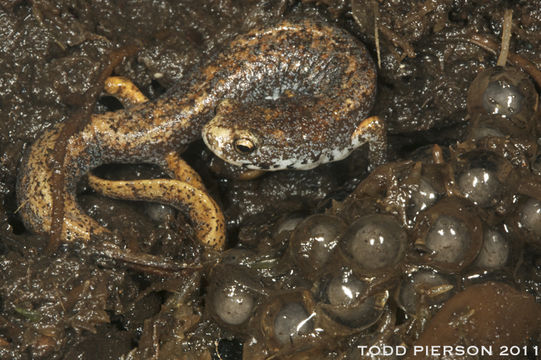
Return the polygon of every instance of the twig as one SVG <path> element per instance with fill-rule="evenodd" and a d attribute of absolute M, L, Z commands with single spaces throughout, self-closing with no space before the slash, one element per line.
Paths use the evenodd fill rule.
<path fill-rule="evenodd" d="M 78 132 L 83 129 L 90 119 L 96 101 L 102 89 L 106 79 L 113 71 L 114 67 L 120 63 L 126 57 L 135 54 L 138 49 L 134 46 L 129 45 L 121 49 L 112 51 L 107 58 L 102 70 L 98 73 L 93 86 L 87 90 L 83 96 L 83 102 L 78 110 L 75 111 L 61 129 L 54 147 L 53 154 L 51 160 L 52 164 L 50 168 L 61 171 L 52 171 L 52 185 L 51 189 L 52 203 L 50 233 L 49 240 L 46 251 L 50 254 L 54 253 L 63 240 L 64 221 L 65 209 L 64 197 L 65 185 L 65 165 L 68 143 L 71 137 Z"/>
<path fill-rule="evenodd" d="M 394 44 L 399 46 L 405 52 L 407 56 L 411 58 L 415 58 L 416 54 L 414 49 L 412 45 L 406 40 L 401 37 L 386 26 L 382 25 L 383 26 L 378 27 L 382 34 L 389 40 Z"/>
<path fill-rule="evenodd" d="M 151 273 L 161 276 L 167 276 L 176 275 L 182 272 L 194 272 L 202 269 L 204 265 L 200 263 L 184 263 L 168 260 L 156 255 L 131 251 L 128 249 L 122 249 L 115 245 L 107 241 L 103 241 L 95 244 L 93 248 L 96 250 L 95 255 L 123 262 L 127 266 L 133 269 L 147 273 Z"/>
<path fill-rule="evenodd" d="M 517 54 L 509 53 L 507 57 L 506 61 L 513 65 L 521 68 L 530 75 L 539 86 L 541 86 L 541 71 L 538 70 L 536 64 Z M 496 55 L 497 53 L 498 46 L 496 42 L 490 39 L 478 34 L 474 34 L 469 37 L 457 37 L 456 40 L 469 42 L 478 46 Z"/>
<path fill-rule="evenodd" d="M 434 1 L 430 0 L 425 1 L 427 2 L 422 3 L 417 11 L 412 14 L 414 15 L 408 16 L 402 22 L 398 22 L 396 26 L 397 29 L 402 29 L 406 26 L 414 22 L 414 21 L 418 21 L 422 19 L 424 17 L 431 12 L 433 12 L 436 6 Z"/>
<path fill-rule="evenodd" d="M 506 64 L 509 51 L 510 40 L 512 33 L 511 28 L 512 30 L 512 10 L 506 9 L 504 13 L 504 18 L 502 27 L 502 31 L 501 50 L 497 61 L 497 65 L 502 67 Z"/>
<path fill-rule="evenodd" d="M 376 0 L 372 0 L 372 7 L 374 15 L 374 29 L 375 41 L 377 57 L 378 68 L 381 69 L 381 54 L 380 50 L 379 33 L 378 27 L 379 9 L 378 4 Z"/>

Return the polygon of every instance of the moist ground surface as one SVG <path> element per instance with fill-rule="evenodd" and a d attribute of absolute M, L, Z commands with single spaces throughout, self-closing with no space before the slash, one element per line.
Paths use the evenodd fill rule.
<path fill-rule="evenodd" d="M 92 105 L 95 113 L 116 110 L 122 105 L 104 94 L 94 105 L 89 95 L 114 54 L 122 54 L 111 74 L 128 77 L 150 98 L 158 97 L 192 69 L 220 51 L 236 35 L 283 18 L 321 17 L 347 30 L 364 42 L 379 65 L 377 101 L 372 113 L 385 118 L 389 133 L 389 160 L 426 159 L 424 146 L 435 143 L 444 148 L 463 139 L 467 126 L 467 89 L 479 71 L 495 65 L 497 56 L 467 41 L 475 33 L 499 43 L 505 9 L 513 9 L 513 36 L 509 50 L 541 67 L 541 4 L 538 0 L 497 2 L 465 0 L 395 1 L 328 0 L 324 1 L 197 1 L 40 1 L 1 0 L 0 5 L 0 237 L 0 357 L 8 359 L 77 359 L 160 358 L 213 359 L 241 359 L 243 336 L 214 322 L 204 306 L 210 266 L 166 276 L 144 273 L 104 258 L 93 246 L 61 245 L 53 254 L 46 251 L 50 238 L 29 233 L 18 217 L 15 190 L 18 165 L 25 150 L 43 130 L 70 119 L 82 107 Z M 282 256 L 287 245 L 277 228 L 313 213 L 332 212 L 350 222 L 367 210 L 353 201 L 367 194 L 358 189 L 348 197 L 368 174 L 365 149 L 358 150 L 346 160 L 304 172 L 285 171 L 266 175 L 254 181 L 240 181 L 230 177 L 222 164 L 197 141 L 183 155 L 201 174 L 211 193 L 223 207 L 228 225 L 229 245 L 271 260 Z M 114 232 L 117 245 L 195 264 L 206 264 L 209 257 L 197 243 L 188 219 L 161 205 L 118 201 L 98 196 L 81 183 L 79 202 L 88 213 Z M 541 301 L 541 265 L 538 259 L 540 244 L 521 244 L 514 272 L 505 271 L 491 275 L 490 279 L 514 284 Z M 150 166 L 114 166 L 98 168 L 98 175 L 111 178 L 149 178 L 163 175 L 160 169 Z M 289 289 L 299 285 L 309 288 L 298 275 L 288 277 L 282 268 L 270 266 L 267 273 L 259 268 L 258 275 L 266 281 L 276 275 Z M 359 339 L 347 335 L 336 349 L 328 351 L 328 358 L 339 358 L 340 350 Z M 459 271 L 452 273 L 460 282 L 468 276 Z"/>

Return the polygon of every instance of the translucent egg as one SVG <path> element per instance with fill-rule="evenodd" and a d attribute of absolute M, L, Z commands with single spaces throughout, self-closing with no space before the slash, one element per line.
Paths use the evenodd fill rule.
<path fill-rule="evenodd" d="M 240 325 L 249 319 L 255 304 L 255 298 L 247 291 L 242 287 L 232 283 L 231 285 L 223 287 L 218 291 L 215 294 L 213 298 L 213 305 L 215 313 L 219 316 L 222 321 L 230 325 Z"/>
<path fill-rule="evenodd" d="M 246 267 L 222 263 L 213 268 L 209 278 L 209 283 L 206 296 L 206 309 L 218 323 L 230 327 L 236 327 L 235 330 L 240 329 L 236 326 L 246 323 L 251 317 L 257 305 L 259 298 L 264 292 L 264 287 L 258 280 L 256 274 Z"/>
<path fill-rule="evenodd" d="M 523 206 L 520 214 L 519 225 L 529 231 L 536 236 L 541 236 L 541 201 L 534 199 L 529 199 Z"/>
<path fill-rule="evenodd" d="M 510 246 L 506 238 L 498 231 L 492 229 L 488 229 L 484 232 L 483 245 L 475 262 L 478 267 L 485 269 L 497 269 L 503 267 L 507 262 L 510 251 Z"/>
<path fill-rule="evenodd" d="M 314 326 L 311 314 L 309 314 L 301 303 L 293 302 L 295 303 L 289 303 L 283 306 L 276 316 L 274 323 L 274 336 L 279 343 L 283 345 L 292 343 L 299 338 L 312 332 L 314 328 Z"/>
<path fill-rule="evenodd" d="M 462 173 L 458 179 L 458 186 L 465 197 L 477 205 L 483 207 L 489 206 L 500 190 L 500 184 L 495 175 L 492 171 L 482 168 L 473 168 Z"/>
<path fill-rule="evenodd" d="M 351 274 L 351 271 L 346 271 L 342 275 L 332 278 L 328 285 L 327 284 L 326 294 L 328 301 L 331 305 L 345 306 L 350 305 L 354 302 L 365 292 L 367 287 L 365 283 L 359 280 Z"/>
<path fill-rule="evenodd" d="M 145 206 L 145 213 L 153 220 L 157 222 L 163 223 L 164 222 L 169 221 L 174 218 L 175 214 L 175 210 L 170 206 L 156 203 L 145 203 L 144 208 Z"/>
<path fill-rule="evenodd" d="M 431 206 L 437 201 L 438 197 L 438 193 L 429 182 L 425 178 L 421 178 L 419 182 L 418 188 L 412 192 L 410 200 L 408 212 L 412 218 L 421 211 L 425 210 Z"/>
<path fill-rule="evenodd" d="M 426 247 L 433 252 L 433 260 L 446 263 L 456 263 L 463 259 L 469 247 L 471 240 L 468 228 L 462 221 L 451 216 L 441 215 L 432 226 L 426 238 L 425 243 Z"/>
<path fill-rule="evenodd" d="M 363 269 L 370 270 L 376 270 L 395 265 L 403 258 L 407 240 L 407 235 L 400 225 L 393 216 L 377 214 L 365 216 L 356 221 L 351 225 L 343 236 L 341 244 L 345 253 L 359 266 Z"/>
<path fill-rule="evenodd" d="M 353 274 L 351 270 L 343 270 L 337 275 L 331 278 L 326 284 L 322 300 L 325 303 L 320 305 L 326 315 L 334 322 L 351 329 L 359 329 L 366 328 L 374 324 L 382 314 L 382 310 L 388 298 L 388 291 L 371 295 L 367 294 L 369 288 L 367 283 L 359 279 Z"/>
<path fill-rule="evenodd" d="M 483 108 L 490 114 L 497 114 L 505 116 L 511 116 L 521 111 L 524 97 L 519 89 L 504 79 L 494 80 L 489 82 L 483 95 Z"/>
<path fill-rule="evenodd" d="M 434 271 L 423 269 L 415 272 L 401 284 L 398 296 L 398 301 L 401 307 L 408 313 L 413 315 L 417 313 L 421 298 L 427 306 L 435 305 L 444 301 L 452 295 L 451 291 L 452 287 L 450 280 Z"/>
<path fill-rule="evenodd" d="M 471 84 L 468 92 L 467 105 L 471 123 L 470 138 L 481 138 L 483 134 L 477 134 L 472 130 L 484 128 L 489 128 L 512 138 L 532 139 L 536 125 L 535 114 L 537 108 L 538 100 L 536 88 L 528 75 L 522 71 L 511 67 L 502 67 L 496 66 L 480 72 Z M 494 135 L 500 137 L 499 133 Z"/>
<path fill-rule="evenodd" d="M 345 231 L 347 226 L 341 218 L 334 216 L 322 214 L 317 214 L 307 218 L 298 225 L 293 233 L 290 246 L 294 257 L 299 266 L 306 272 L 310 273 L 321 268 L 326 263 L 338 242 L 338 237 Z"/>

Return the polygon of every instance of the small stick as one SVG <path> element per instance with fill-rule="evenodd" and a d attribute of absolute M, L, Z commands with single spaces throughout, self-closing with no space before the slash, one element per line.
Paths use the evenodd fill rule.
<path fill-rule="evenodd" d="M 406 40 L 401 37 L 386 26 L 378 27 L 379 31 L 388 39 L 394 44 L 400 47 L 405 53 L 409 58 L 415 58 L 416 54 L 414 49 L 412 45 Z"/>
<path fill-rule="evenodd" d="M 381 57 L 380 46 L 379 37 L 378 24 L 379 10 L 378 5 L 376 0 L 372 0 L 372 4 L 374 16 L 374 29 L 375 41 L 377 57 L 378 69 L 381 69 Z"/>
<path fill-rule="evenodd" d="M 536 64 L 517 54 L 509 53 L 507 57 L 507 61 L 513 65 L 521 68 L 529 74 L 540 87 L 541 85 L 541 71 L 538 70 Z M 465 41 L 476 45 L 496 55 L 498 46 L 496 42 L 490 39 L 478 34 L 472 34 L 469 38 L 463 37 L 458 37 L 454 39 L 461 41 Z"/>
<path fill-rule="evenodd" d="M 502 67 L 506 64 L 509 51 L 510 40 L 512 33 L 511 31 L 512 27 L 512 10 L 506 9 L 504 13 L 504 18 L 502 27 L 502 31 L 501 50 L 497 61 L 497 65 Z"/>

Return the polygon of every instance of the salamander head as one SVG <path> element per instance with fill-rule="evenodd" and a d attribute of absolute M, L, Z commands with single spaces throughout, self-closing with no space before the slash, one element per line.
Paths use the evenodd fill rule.
<path fill-rule="evenodd" d="M 254 104 L 244 105 L 228 99 L 221 102 L 216 111 L 216 116 L 203 128 L 202 137 L 208 148 L 219 157 L 229 163 L 251 169 L 278 170 L 295 167 L 297 162 L 295 138 L 287 130 L 276 126 L 280 121 L 280 111 L 276 108 L 260 106 Z"/>
<path fill-rule="evenodd" d="M 350 140 L 351 131 L 342 131 L 337 135 L 334 128 L 330 130 L 329 121 L 319 121 L 324 117 L 313 100 L 286 97 L 277 101 L 262 101 L 257 104 L 241 104 L 231 100 L 225 100 L 216 108 L 216 116 L 203 127 L 202 136 L 208 148 L 216 155 L 228 163 L 250 169 L 257 169 L 271 171 L 287 169 L 308 170 L 323 163 L 344 159 L 356 146 Z"/>

